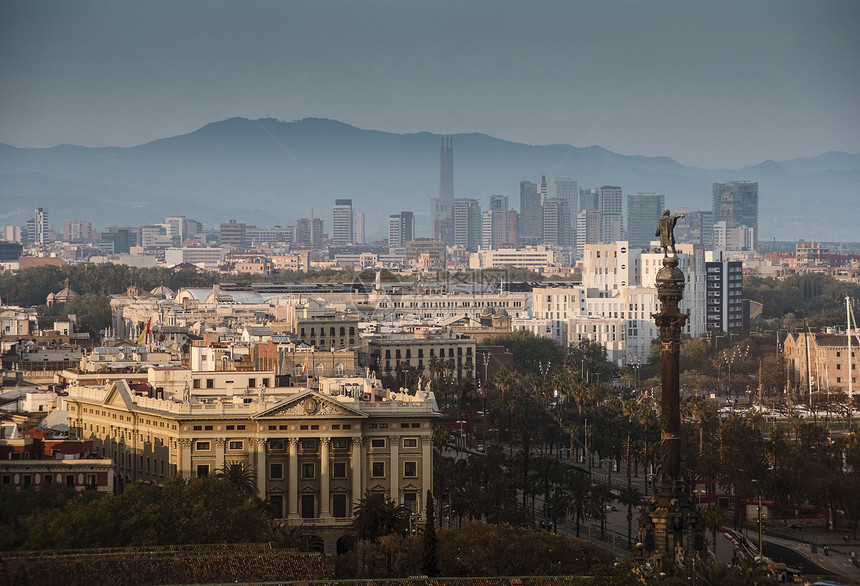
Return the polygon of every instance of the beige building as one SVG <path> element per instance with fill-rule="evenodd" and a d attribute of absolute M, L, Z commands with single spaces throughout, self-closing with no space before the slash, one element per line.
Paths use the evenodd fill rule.
<path fill-rule="evenodd" d="M 226 465 L 243 464 L 254 470 L 257 494 L 269 501 L 279 517 L 291 523 L 318 527 L 327 540 L 336 539 L 351 520 L 354 503 L 368 492 L 381 492 L 417 513 L 423 509 L 425 492 L 432 487 L 432 420 L 438 415 L 433 393 L 418 392 L 415 396 L 389 393 L 376 378 L 352 377 L 319 380 L 319 389 L 274 387 L 274 372 L 196 372 L 182 368 L 151 369 L 147 383 L 119 380 L 104 386 L 69 386 L 68 402 L 70 431 L 74 438 L 91 439 L 98 455 L 113 459 L 118 488 L 137 481 L 160 483 L 173 476 L 188 478 L 215 473 Z"/>
<path fill-rule="evenodd" d="M 784 342 L 785 354 L 789 378 L 793 386 L 800 391 L 808 391 L 811 386 L 812 391 L 838 390 L 847 392 L 849 385 L 848 377 L 849 365 L 848 337 L 846 334 L 818 333 L 806 334 L 808 333 L 789 333 Z M 855 334 L 851 338 L 850 369 L 854 393 L 858 393 L 858 362 L 860 338 Z"/>

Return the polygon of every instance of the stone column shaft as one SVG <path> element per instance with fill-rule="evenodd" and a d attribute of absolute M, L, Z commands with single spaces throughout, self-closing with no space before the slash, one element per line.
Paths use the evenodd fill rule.
<path fill-rule="evenodd" d="M 330 517 L 330 485 L 329 462 L 329 456 L 330 438 L 324 436 L 321 440 L 320 486 L 320 500 L 319 517 L 323 518 Z"/>
<path fill-rule="evenodd" d="M 299 472 L 298 467 L 298 438 L 288 438 L 289 446 L 289 459 L 288 464 L 289 468 L 288 493 L 288 518 L 293 519 L 298 519 L 298 476 Z"/>

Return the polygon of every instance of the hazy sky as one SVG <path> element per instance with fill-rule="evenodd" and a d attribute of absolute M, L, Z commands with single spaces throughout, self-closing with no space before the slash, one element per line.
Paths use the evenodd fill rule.
<path fill-rule="evenodd" d="M 0 142 L 21 146 L 51 146 L 62 143 L 125 146 L 192 131 L 207 123 L 234 116 L 279 118 L 327 117 L 361 127 L 396 132 L 429 131 L 439 133 L 480 132 L 521 143 L 598 145 L 623 154 L 668 155 L 683 163 L 715 168 L 819 154 L 829 150 L 860 151 L 860 1 L 780 0 L 767 1 L 663 0 L 423 0 L 195 1 L 77 1 L 0 0 Z"/>

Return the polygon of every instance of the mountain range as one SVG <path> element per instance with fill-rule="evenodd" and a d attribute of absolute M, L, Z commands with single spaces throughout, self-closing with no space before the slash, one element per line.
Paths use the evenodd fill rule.
<path fill-rule="evenodd" d="M 166 215 L 185 215 L 212 227 L 231 218 L 258 226 L 287 225 L 311 214 L 324 219 L 328 232 L 335 198 L 352 198 L 354 208 L 366 212 L 368 237 L 385 237 L 386 216 L 406 209 L 415 211 L 418 236 L 428 235 L 430 199 L 439 193 L 440 135 L 428 133 L 399 134 L 360 129 L 334 120 L 310 118 L 287 123 L 273 119 L 233 118 L 209 124 L 188 134 L 158 140 L 133 147 L 85 147 L 69 145 L 35 149 L 0 144 L 0 224 L 23 224 L 37 206 L 48 208 L 50 223 L 60 232 L 63 221 L 90 220 L 95 227 L 161 222 Z M 526 145 L 475 133 L 453 135 L 455 197 L 477 198 L 484 207 L 490 194 L 510 195 L 510 207 L 519 208 L 519 181 L 567 176 L 577 180 L 580 188 L 619 184 L 625 193 L 664 193 L 669 208 L 711 209 L 712 183 L 738 180 L 759 182 L 759 239 L 846 241 L 860 240 L 857 196 L 860 192 L 860 155 L 832 151 L 816 157 L 766 162 L 738 169 L 707 169 L 682 165 L 671 158 L 623 155 L 596 146 Z"/>

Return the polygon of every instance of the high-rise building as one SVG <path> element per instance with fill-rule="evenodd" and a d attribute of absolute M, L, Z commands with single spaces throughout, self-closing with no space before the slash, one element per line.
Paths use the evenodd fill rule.
<path fill-rule="evenodd" d="M 91 224 L 89 221 L 77 220 L 69 222 L 64 222 L 63 227 L 63 239 L 68 242 L 83 242 L 91 240 L 93 236 Z"/>
<path fill-rule="evenodd" d="M 365 212 L 358 210 L 352 210 L 353 228 L 353 240 L 355 244 L 364 245 L 366 240 L 365 231 Z"/>
<path fill-rule="evenodd" d="M 576 224 L 576 214 L 579 210 L 579 191 L 577 182 L 569 177 L 559 177 L 552 181 L 550 189 L 550 197 L 565 200 L 569 214 L 569 220 L 570 234 L 566 235 L 569 245 L 574 245 L 576 238 L 575 234 Z"/>
<path fill-rule="evenodd" d="M 431 219 L 433 227 L 434 240 L 441 240 L 450 245 L 453 237 L 451 221 L 452 206 L 454 198 L 453 177 L 453 155 L 452 136 L 442 136 L 440 156 L 440 184 L 438 197 L 431 200 Z"/>
<path fill-rule="evenodd" d="M 665 205 L 665 196 L 661 194 L 645 194 L 640 193 L 627 196 L 627 240 L 630 247 L 647 249 L 654 238 L 656 227 Z"/>
<path fill-rule="evenodd" d="M 45 244 L 48 240 L 48 212 L 46 208 L 36 208 L 33 219 L 27 221 L 28 235 L 28 241 L 32 244 Z"/>
<path fill-rule="evenodd" d="M 730 261 L 722 260 L 722 256 L 718 253 L 707 253 L 706 258 L 706 292 L 707 297 L 706 314 L 706 326 L 708 330 L 719 330 L 725 332 L 729 332 L 739 328 L 748 328 L 748 315 L 744 309 L 742 286 L 743 278 L 742 261 Z"/>
<path fill-rule="evenodd" d="M 352 199 L 336 199 L 333 211 L 332 236 L 332 242 L 335 244 L 349 244 L 354 242 L 353 229 L 354 229 L 353 218 Z"/>
<path fill-rule="evenodd" d="M 582 189 L 579 191 L 580 197 L 580 204 L 578 210 L 599 210 L 599 191 L 596 189 Z"/>
<path fill-rule="evenodd" d="M 246 224 L 242 223 L 238 223 L 235 219 L 231 219 L 226 223 L 220 223 L 220 236 L 219 240 L 222 246 L 232 246 L 241 249 L 247 249 Z M 142 245 L 147 246 L 146 241 Z"/>
<path fill-rule="evenodd" d="M 543 236 L 542 230 L 543 226 L 543 217 L 541 196 L 539 192 L 538 185 L 529 181 L 522 181 L 520 185 L 520 197 L 519 238 L 521 243 L 528 244 L 537 244 L 542 242 Z"/>
<path fill-rule="evenodd" d="M 179 245 L 185 241 L 187 237 L 187 225 L 185 216 L 170 216 L 164 218 L 164 224 L 168 226 L 168 233 L 173 237 L 174 244 Z"/>
<path fill-rule="evenodd" d="M 753 229 L 754 242 L 758 241 L 758 183 L 750 182 L 730 182 L 726 183 L 714 183 L 712 192 L 713 210 L 713 219 L 714 223 L 725 221 L 727 228 L 736 228 L 740 226 L 746 226 Z"/>
<path fill-rule="evenodd" d="M 571 232 L 570 223 L 570 214 L 568 208 L 568 200 L 557 198 L 545 198 L 543 206 L 543 240 L 544 244 L 565 247 L 570 246 L 570 236 Z"/>
<path fill-rule="evenodd" d="M 601 230 L 600 241 L 606 243 L 623 240 L 623 197 L 621 187 L 605 185 L 599 188 L 598 193 L 598 204 L 601 215 Z"/>
<path fill-rule="evenodd" d="M 686 242 L 700 245 L 705 248 L 710 248 L 713 242 L 712 238 L 714 226 L 713 212 L 710 210 L 696 211 L 692 211 L 687 208 L 677 208 L 673 211 L 677 215 L 684 215 L 685 217 L 678 219 L 675 227 L 674 234 L 676 242 Z"/>
<path fill-rule="evenodd" d="M 503 195 L 492 195 L 490 198 L 490 205 L 488 210 L 482 213 L 481 232 L 481 246 L 485 248 L 496 249 L 509 244 L 509 228 L 510 224 L 508 206 L 508 197 Z"/>
<path fill-rule="evenodd" d="M 310 219 L 306 218 L 301 218 L 297 221 L 295 231 L 295 242 L 310 246 L 321 246 L 323 238 L 323 222 L 321 218 L 315 218 L 311 217 Z"/>
<path fill-rule="evenodd" d="M 394 214 L 389 217 L 388 235 L 389 248 L 403 248 L 405 243 L 415 239 L 415 226 L 414 213 L 411 211 L 402 211 L 398 214 Z"/>
<path fill-rule="evenodd" d="M 477 200 L 471 199 L 455 199 L 453 203 L 453 224 L 454 246 L 462 247 L 468 250 L 474 251 L 478 249 L 481 243 L 482 222 L 480 206 Z"/>
<path fill-rule="evenodd" d="M 577 259 L 583 258 L 583 252 L 586 244 L 595 244 L 600 242 L 601 228 L 601 214 L 599 210 L 588 209 L 582 210 L 577 214 L 576 245 L 576 253 Z"/>

